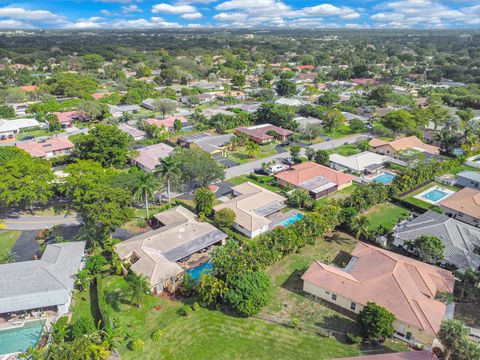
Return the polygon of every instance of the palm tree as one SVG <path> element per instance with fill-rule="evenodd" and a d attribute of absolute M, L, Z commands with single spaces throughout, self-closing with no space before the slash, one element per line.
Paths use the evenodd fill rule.
<path fill-rule="evenodd" d="M 240 143 L 240 138 L 238 136 L 234 136 L 230 139 L 229 144 L 230 146 L 232 151 L 235 151 L 237 147 Z"/>
<path fill-rule="evenodd" d="M 167 182 L 167 186 L 168 202 L 169 206 L 171 203 L 171 182 L 178 174 L 178 165 L 171 156 L 169 156 L 162 160 L 162 161 L 161 165 L 157 171 L 157 175 L 161 175 L 163 180 Z"/>
<path fill-rule="evenodd" d="M 194 201 L 196 210 L 199 214 L 202 213 L 208 216 L 210 215 L 213 209 L 213 206 L 215 198 L 214 194 L 208 189 L 206 188 L 200 188 L 195 191 L 194 197 Z"/>
<path fill-rule="evenodd" d="M 130 273 L 126 279 L 128 283 L 130 291 L 131 301 L 132 305 L 134 302 L 140 308 L 143 301 L 144 295 L 150 291 L 150 285 L 146 277 L 142 275 L 138 275 L 134 273 Z"/>
<path fill-rule="evenodd" d="M 16 259 L 17 255 L 15 252 L 10 250 L 0 258 L 0 263 L 14 263 Z"/>
<path fill-rule="evenodd" d="M 133 189 L 134 197 L 139 201 L 144 201 L 146 210 L 146 217 L 147 221 L 150 218 L 149 213 L 149 201 L 153 196 L 155 191 L 158 187 L 158 183 L 153 174 L 148 172 L 141 171 L 139 172 L 137 182 L 133 185 Z"/>
<path fill-rule="evenodd" d="M 259 144 L 251 140 L 248 140 L 245 145 L 245 149 L 247 154 L 250 158 L 254 158 L 256 153 L 260 150 L 260 148 Z"/>
<path fill-rule="evenodd" d="M 370 223 L 369 219 L 366 216 L 362 215 L 356 218 L 355 218 L 353 227 L 356 232 L 356 237 L 360 239 L 361 238 L 367 239 L 370 235 L 369 227 Z"/>

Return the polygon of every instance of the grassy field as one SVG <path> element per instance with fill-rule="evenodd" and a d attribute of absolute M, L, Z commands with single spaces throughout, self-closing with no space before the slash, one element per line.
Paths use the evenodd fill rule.
<path fill-rule="evenodd" d="M 349 135 L 355 134 L 354 130 L 353 132 L 349 125 L 345 124 L 346 125 L 342 125 L 341 127 L 334 131 L 328 132 L 330 131 L 326 131 L 325 130 L 324 135 L 334 139 L 338 139 Z"/>
<path fill-rule="evenodd" d="M 377 228 L 382 225 L 387 228 L 391 228 L 399 222 L 399 220 L 403 218 L 409 214 L 409 211 L 402 208 L 393 204 L 388 203 L 386 204 L 381 204 L 374 207 L 365 213 L 364 215 L 366 215 L 370 221 L 369 230 L 373 230 Z"/>
<path fill-rule="evenodd" d="M 361 150 L 354 144 L 349 144 L 345 145 L 342 145 L 338 147 L 331 149 L 327 150 L 329 154 L 333 154 L 336 153 L 345 156 L 349 156 L 357 154 L 361 152 Z"/>
<path fill-rule="evenodd" d="M 276 192 L 282 192 L 283 188 L 276 184 L 274 176 L 258 176 L 259 181 L 249 177 L 249 175 L 242 175 L 228 180 L 228 182 L 234 185 L 238 185 L 246 182 L 249 181 L 265 188 L 271 191 Z"/>
<path fill-rule="evenodd" d="M 337 357 L 357 355 L 359 353 L 356 348 L 339 342 L 335 339 L 323 338 L 313 334 L 296 330 L 250 318 L 242 318 L 230 316 L 220 311 L 214 311 L 201 308 L 187 318 L 177 314 L 182 303 L 156 297 L 145 296 L 142 307 L 131 306 L 124 278 L 112 276 L 105 279 L 105 293 L 107 304 L 121 327 L 126 328 L 145 341 L 144 351 L 135 352 L 129 351 L 125 343 L 119 349 L 123 359 L 245 359 L 289 359 L 295 356 L 305 359 L 327 359 Z M 150 340 L 151 333 L 160 328 L 164 334 L 160 341 L 154 342 Z"/>
<path fill-rule="evenodd" d="M 460 188 L 444 185 L 436 182 L 432 182 L 427 184 L 419 189 L 401 198 L 405 201 L 418 206 L 422 208 L 422 209 L 429 210 L 438 205 L 434 205 L 423 201 L 419 199 L 415 198 L 415 196 L 428 189 L 434 186 L 438 186 L 446 188 L 454 191 L 458 191 L 459 189 Z"/>
<path fill-rule="evenodd" d="M 329 199 L 333 199 L 337 200 L 346 198 L 347 197 L 352 194 L 355 189 L 358 185 L 354 182 L 352 185 L 348 187 L 334 193 L 322 198 L 317 201 L 320 204 L 327 204 L 329 200 Z"/>
<path fill-rule="evenodd" d="M 454 174 L 455 175 L 460 172 L 463 171 L 477 171 L 479 170 L 475 168 L 467 165 L 462 164 L 462 165 L 457 166 L 451 169 L 448 173 Z"/>
<path fill-rule="evenodd" d="M 256 160 L 258 160 L 275 155 L 277 152 L 275 148 L 277 144 L 276 142 L 272 142 L 272 143 L 261 145 L 259 151 L 256 153 L 254 158 L 250 158 L 247 154 L 244 146 L 237 147 L 236 150 L 228 153 L 228 159 L 241 164 Z"/>
<path fill-rule="evenodd" d="M 0 263 L 2 263 L 1 259 L 9 253 L 21 233 L 20 231 L 7 231 L 3 232 L 0 232 Z"/>
<path fill-rule="evenodd" d="M 61 132 L 51 132 L 45 129 L 38 129 L 40 130 L 35 130 L 22 132 L 16 135 L 16 140 L 22 140 L 27 136 L 32 136 L 36 137 L 47 136 L 57 134 Z"/>

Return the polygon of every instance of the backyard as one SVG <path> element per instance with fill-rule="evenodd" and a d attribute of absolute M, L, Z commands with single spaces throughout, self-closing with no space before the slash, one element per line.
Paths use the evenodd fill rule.
<path fill-rule="evenodd" d="M 358 185 L 356 183 L 352 183 L 350 186 L 326 196 L 318 200 L 317 203 L 322 204 L 327 204 L 330 199 L 337 200 L 345 199 L 347 197 L 352 194 L 355 189 Z"/>
<path fill-rule="evenodd" d="M 425 210 L 430 210 L 438 205 L 431 204 L 422 200 L 415 198 L 415 196 L 430 188 L 434 186 L 438 186 L 444 188 L 454 191 L 458 191 L 459 189 L 460 188 L 445 185 L 435 182 L 430 182 L 417 190 L 402 197 L 401 200 L 405 201 L 406 202 L 417 206 Z"/>
<path fill-rule="evenodd" d="M 0 263 L 1 265 L 3 259 L 8 255 L 16 241 L 20 235 L 20 231 L 6 231 L 4 232 L 0 232 Z"/>
<path fill-rule="evenodd" d="M 367 211 L 364 215 L 367 216 L 370 222 L 369 226 L 369 230 L 372 231 L 376 229 L 381 226 L 383 226 L 388 229 L 392 228 L 402 219 L 408 216 L 409 211 L 400 207 L 390 203 L 380 204 Z"/>

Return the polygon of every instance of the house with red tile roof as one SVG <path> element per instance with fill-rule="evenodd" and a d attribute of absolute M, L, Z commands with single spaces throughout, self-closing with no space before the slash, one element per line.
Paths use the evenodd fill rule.
<path fill-rule="evenodd" d="M 182 127 L 188 123 L 187 119 L 185 117 L 181 116 L 173 116 L 162 119 L 149 118 L 145 120 L 145 124 L 146 123 L 150 125 L 154 125 L 160 128 L 164 128 L 170 131 L 174 131 L 174 125 L 176 120 L 178 120 L 182 123 Z"/>
<path fill-rule="evenodd" d="M 350 186 L 355 178 L 354 176 L 347 174 L 313 162 L 306 162 L 292 166 L 289 170 L 286 170 L 275 175 L 277 181 L 281 186 L 299 188 L 308 192 L 313 199 L 318 199 L 334 192 Z"/>
<path fill-rule="evenodd" d="M 358 85 L 375 85 L 379 82 L 371 78 L 357 78 L 355 79 L 351 79 L 350 81 L 355 84 Z"/>
<path fill-rule="evenodd" d="M 19 148 L 24 150 L 29 153 L 32 157 L 41 158 L 51 158 L 59 156 L 69 155 L 74 147 L 74 145 L 68 138 L 59 136 L 61 137 L 56 137 L 50 138 L 46 140 L 37 142 L 33 140 L 19 143 L 16 146 Z"/>
<path fill-rule="evenodd" d="M 28 85 L 24 86 L 20 86 L 19 88 L 24 91 L 28 92 L 32 92 L 37 90 L 38 88 L 38 86 L 34 85 Z"/>
<path fill-rule="evenodd" d="M 83 121 L 87 120 L 85 114 L 81 111 L 68 111 L 66 112 L 53 112 L 53 113 L 58 119 L 61 124 L 71 126 L 74 120 L 75 121 Z"/>
<path fill-rule="evenodd" d="M 453 293 L 455 278 L 452 272 L 364 243 L 359 243 L 351 254 L 351 258 L 347 265 L 343 268 L 317 261 L 313 263 L 303 275 L 303 290 L 310 294 L 348 310 L 358 314 L 369 302 L 373 302 L 385 308 L 395 316 L 394 326 L 395 336 L 413 343 L 419 343 L 429 346 L 433 344 L 442 322 L 446 316 L 447 305 L 437 299 L 440 293 Z"/>
<path fill-rule="evenodd" d="M 400 154 L 400 152 L 408 150 L 415 150 L 432 155 L 437 155 L 441 152 L 439 147 L 423 143 L 422 141 L 415 136 L 410 136 L 397 139 L 393 141 L 388 142 L 377 138 L 370 139 L 369 145 L 372 151 L 385 155 L 396 156 Z"/>
<path fill-rule="evenodd" d="M 380 354 L 359 356 L 337 359 L 338 360 L 438 360 L 438 358 L 432 351 L 428 350 L 421 351 L 407 351 L 403 352 L 391 353 Z"/>
<path fill-rule="evenodd" d="M 284 129 L 280 127 L 269 124 L 263 124 L 259 125 L 250 127 L 240 127 L 236 129 L 236 134 L 238 135 L 242 133 L 247 135 L 251 140 L 256 142 L 259 144 L 263 144 L 271 141 L 275 138 L 285 141 L 288 138 L 294 134 L 292 131 Z"/>
<path fill-rule="evenodd" d="M 296 68 L 301 71 L 304 70 L 315 70 L 315 66 L 313 65 L 301 65 Z"/>

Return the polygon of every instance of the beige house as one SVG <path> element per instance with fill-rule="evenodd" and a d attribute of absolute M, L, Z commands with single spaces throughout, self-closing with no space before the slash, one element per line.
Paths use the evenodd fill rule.
<path fill-rule="evenodd" d="M 439 204 L 444 210 L 446 215 L 463 222 L 480 228 L 480 191 L 472 188 L 465 188 L 449 196 Z"/>
<path fill-rule="evenodd" d="M 400 338 L 413 343 L 420 343 L 428 346 L 432 346 L 446 313 L 446 305 L 435 298 L 441 293 L 452 293 L 455 281 L 454 275 L 449 271 L 379 248 L 363 243 L 359 243 L 352 253 L 352 257 L 345 268 L 340 268 L 317 261 L 312 264 L 302 277 L 304 283 L 303 288 L 306 292 L 357 314 L 364 308 L 369 301 L 384 307 L 395 315 L 394 328 L 396 337 Z"/>
<path fill-rule="evenodd" d="M 435 146 L 423 143 L 422 141 L 415 136 L 410 136 L 408 137 L 400 138 L 393 141 L 387 142 L 377 138 L 370 140 L 369 145 L 372 151 L 380 154 L 394 156 L 398 156 L 402 151 L 411 150 L 415 150 L 432 155 L 438 155 L 441 149 Z"/>
<path fill-rule="evenodd" d="M 130 266 L 130 270 L 147 277 L 154 292 L 160 293 L 165 289 L 173 291 L 185 269 L 179 264 L 188 262 L 189 257 L 193 254 L 201 252 L 207 253 L 211 246 L 223 243 L 227 235 L 208 223 L 198 221 L 196 215 L 182 206 L 178 206 L 154 215 L 161 227 L 155 230 L 139 235 L 115 245 L 115 250 L 124 263 Z"/>
<path fill-rule="evenodd" d="M 218 205 L 213 208 L 216 211 L 226 208 L 233 210 L 236 216 L 233 227 L 240 232 L 251 238 L 256 236 L 269 230 L 272 221 L 267 217 L 276 213 L 280 210 L 285 207 L 284 202 L 286 198 L 250 182 L 246 182 L 232 188 L 234 197 L 230 200 Z"/>

